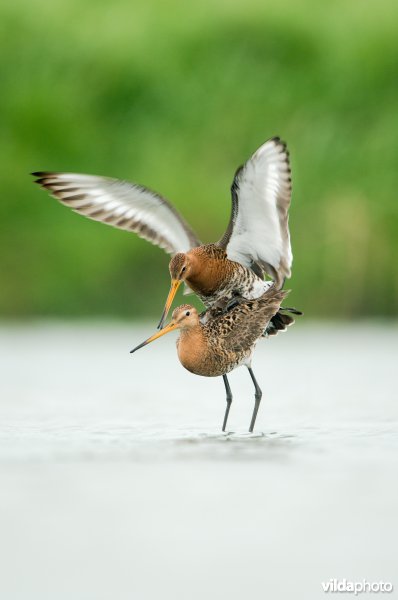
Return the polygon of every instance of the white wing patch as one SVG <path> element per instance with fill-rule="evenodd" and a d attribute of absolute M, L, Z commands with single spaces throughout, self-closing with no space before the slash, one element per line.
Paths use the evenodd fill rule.
<path fill-rule="evenodd" d="M 269 265 L 276 273 L 270 273 L 279 284 L 285 277 L 289 277 L 291 273 L 292 256 L 288 223 L 288 212 L 291 196 L 290 166 L 286 146 L 277 137 L 268 141 L 258 149 L 237 174 L 232 188 L 233 198 L 233 211 L 231 229 L 228 240 L 225 240 L 226 251 L 229 259 L 249 267 L 253 261 L 263 264 L 265 271 Z"/>
<path fill-rule="evenodd" d="M 169 253 L 186 252 L 200 243 L 188 225 L 168 201 L 155 193 L 141 186 L 124 181 L 110 178 L 68 173 L 54 173 L 40 172 L 34 174 L 37 178 L 36 182 L 46 189 L 62 203 L 68 206 L 73 210 L 90 218 L 121 229 L 135 232 L 141 237 L 161 247 Z"/>

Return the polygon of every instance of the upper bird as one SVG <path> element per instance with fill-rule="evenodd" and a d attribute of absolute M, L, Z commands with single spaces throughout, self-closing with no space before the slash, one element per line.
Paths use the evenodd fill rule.
<path fill-rule="evenodd" d="M 156 193 L 139 185 L 111 178 L 69 173 L 39 172 L 33 173 L 38 183 L 62 203 L 90 218 L 123 229 L 131 231 L 159 246 L 173 256 L 169 264 L 171 286 L 159 326 L 162 327 L 179 286 L 183 282 L 200 297 L 207 308 L 220 301 L 226 302 L 237 295 L 249 300 L 260 297 L 272 283 L 263 279 L 266 274 L 274 280 L 276 288 L 282 288 L 285 279 L 291 275 L 292 256 L 288 223 L 288 212 L 291 200 L 291 172 L 287 147 L 277 136 L 262 144 L 246 163 L 237 170 L 231 187 L 232 207 L 230 219 L 225 233 L 217 243 L 202 245 L 193 231 L 181 216 L 168 201 Z"/>

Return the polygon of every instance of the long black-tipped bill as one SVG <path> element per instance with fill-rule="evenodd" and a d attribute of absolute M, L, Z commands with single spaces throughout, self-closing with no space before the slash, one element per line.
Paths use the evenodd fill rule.
<path fill-rule="evenodd" d="M 147 340 L 143 342 L 130 351 L 130 353 L 133 353 L 145 346 L 150 342 Z"/>
<path fill-rule="evenodd" d="M 162 315 L 157 328 L 162 329 L 164 321 L 166 319 L 171 306 L 178 289 L 182 282 L 181 280 L 172 280 L 170 289 L 165 305 Z"/>
<path fill-rule="evenodd" d="M 166 334 L 175 329 L 176 329 L 177 325 L 173 322 L 170 322 L 165 328 L 158 332 L 153 335 L 130 351 L 130 353 L 133 353 L 145 346 L 153 341 Z"/>

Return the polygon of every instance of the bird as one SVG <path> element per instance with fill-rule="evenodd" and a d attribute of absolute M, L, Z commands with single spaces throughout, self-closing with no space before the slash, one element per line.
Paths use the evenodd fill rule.
<path fill-rule="evenodd" d="M 242 299 L 228 310 L 220 311 L 218 315 L 213 314 L 210 319 L 203 323 L 196 309 L 187 303 L 174 309 L 171 320 L 168 325 L 131 350 L 133 353 L 169 332 L 179 329 L 180 335 L 177 341 L 177 349 L 178 357 L 183 367 L 194 374 L 209 377 L 223 376 L 226 395 L 226 407 L 222 427 L 225 433 L 232 400 L 232 394 L 227 374 L 239 366 L 247 367 L 255 389 L 255 402 L 248 432 L 253 432 L 262 396 L 262 391 L 256 379 L 251 366 L 253 353 L 258 340 L 272 318 L 281 308 L 281 303 L 288 293 L 288 291 L 278 289 L 273 283 L 270 288 L 257 299 L 248 300 Z"/>
<path fill-rule="evenodd" d="M 186 293 L 194 292 L 208 309 L 222 302 L 226 306 L 236 298 L 253 299 L 260 297 L 274 284 L 280 290 L 291 275 L 292 255 L 288 222 L 288 215 L 291 199 L 291 171 L 287 146 L 278 136 L 264 142 L 236 172 L 231 187 L 232 204 L 229 222 L 226 230 L 219 241 L 211 244 L 202 244 L 191 228 L 170 202 L 155 192 L 138 184 L 106 177 L 70 173 L 41 171 L 33 173 L 35 181 L 63 204 L 86 217 L 132 232 L 162 248 L 172 256 L 169 265 L 171 286 L 158 327 L 162 327 L 181 283 L 186 285 Z M 280 313 L 275 313 L 264 336 L 284 331 L 291 321 Z M 211 312 L 206 311 L 202 319 L 211 318 Z"/>

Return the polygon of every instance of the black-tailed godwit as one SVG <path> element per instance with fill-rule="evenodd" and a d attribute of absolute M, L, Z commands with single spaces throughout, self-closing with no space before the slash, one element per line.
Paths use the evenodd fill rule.
<path fill-rule="evenodd" d="M 73 210 L 90 218 L 123 229 L 131 231 L 161 247 L 173 256 L 170 262 L 171 287 L 159 326 L 163 325 L 176 293 L 182 282 L 200 297 L 207 308 L 221 301 L 227 303 L 236 296 L 251 300 L 262 296 L 272 283 L 263 277 L 269 275 L 278 289 L 282 287 L 285 279 L 290 276 L 292 259 L 288 221 L 288 211 L 291 199 L 291 172 L 286 144 L 276 137 L 264 143 L 236 173 L 232 185 L 232 211 L 227 229 L 220 241 L 214 244 L 202 245 L 192 230 L 170 203 L 159 195 L 139 185 L 111 178 L 67 173 L 35 172 L 36 182 Z M 284 321 L 277 313 L 270 323 L 269 334 L 286 328 Z"/>
<path fill-rule="evenodd" d="M 180 329 L 180 335 L 177 341 L 177 351 L 180 362 L 186 369 L 195 374 L 208 377 L 222 376 L 224 381 L 226 393 L 226 408 L 222 428 L 225 432 L 232 399 L 232 395 L 227 374 L 236 368 L 243 365 L 247 367 L 255 388 L 255 404 L 249 428 L 249 433 L 253 431 L 262 395 L 251 366 L 252 357 L 256 343 L 270 323 L 272 318 L 281 310 L 281 303 L 288 292 L 277 289 L 276 285 L 272 285 L 260 298 L 249 300 L 242 300 L 226 312 L 208 319 L 206 323 L 202 323 L 195 308 L 189 305 L 181 305 L 173 311 L 170 323 L 131 351 L 134 352 L 160 337 L 176 329 Z"/>

